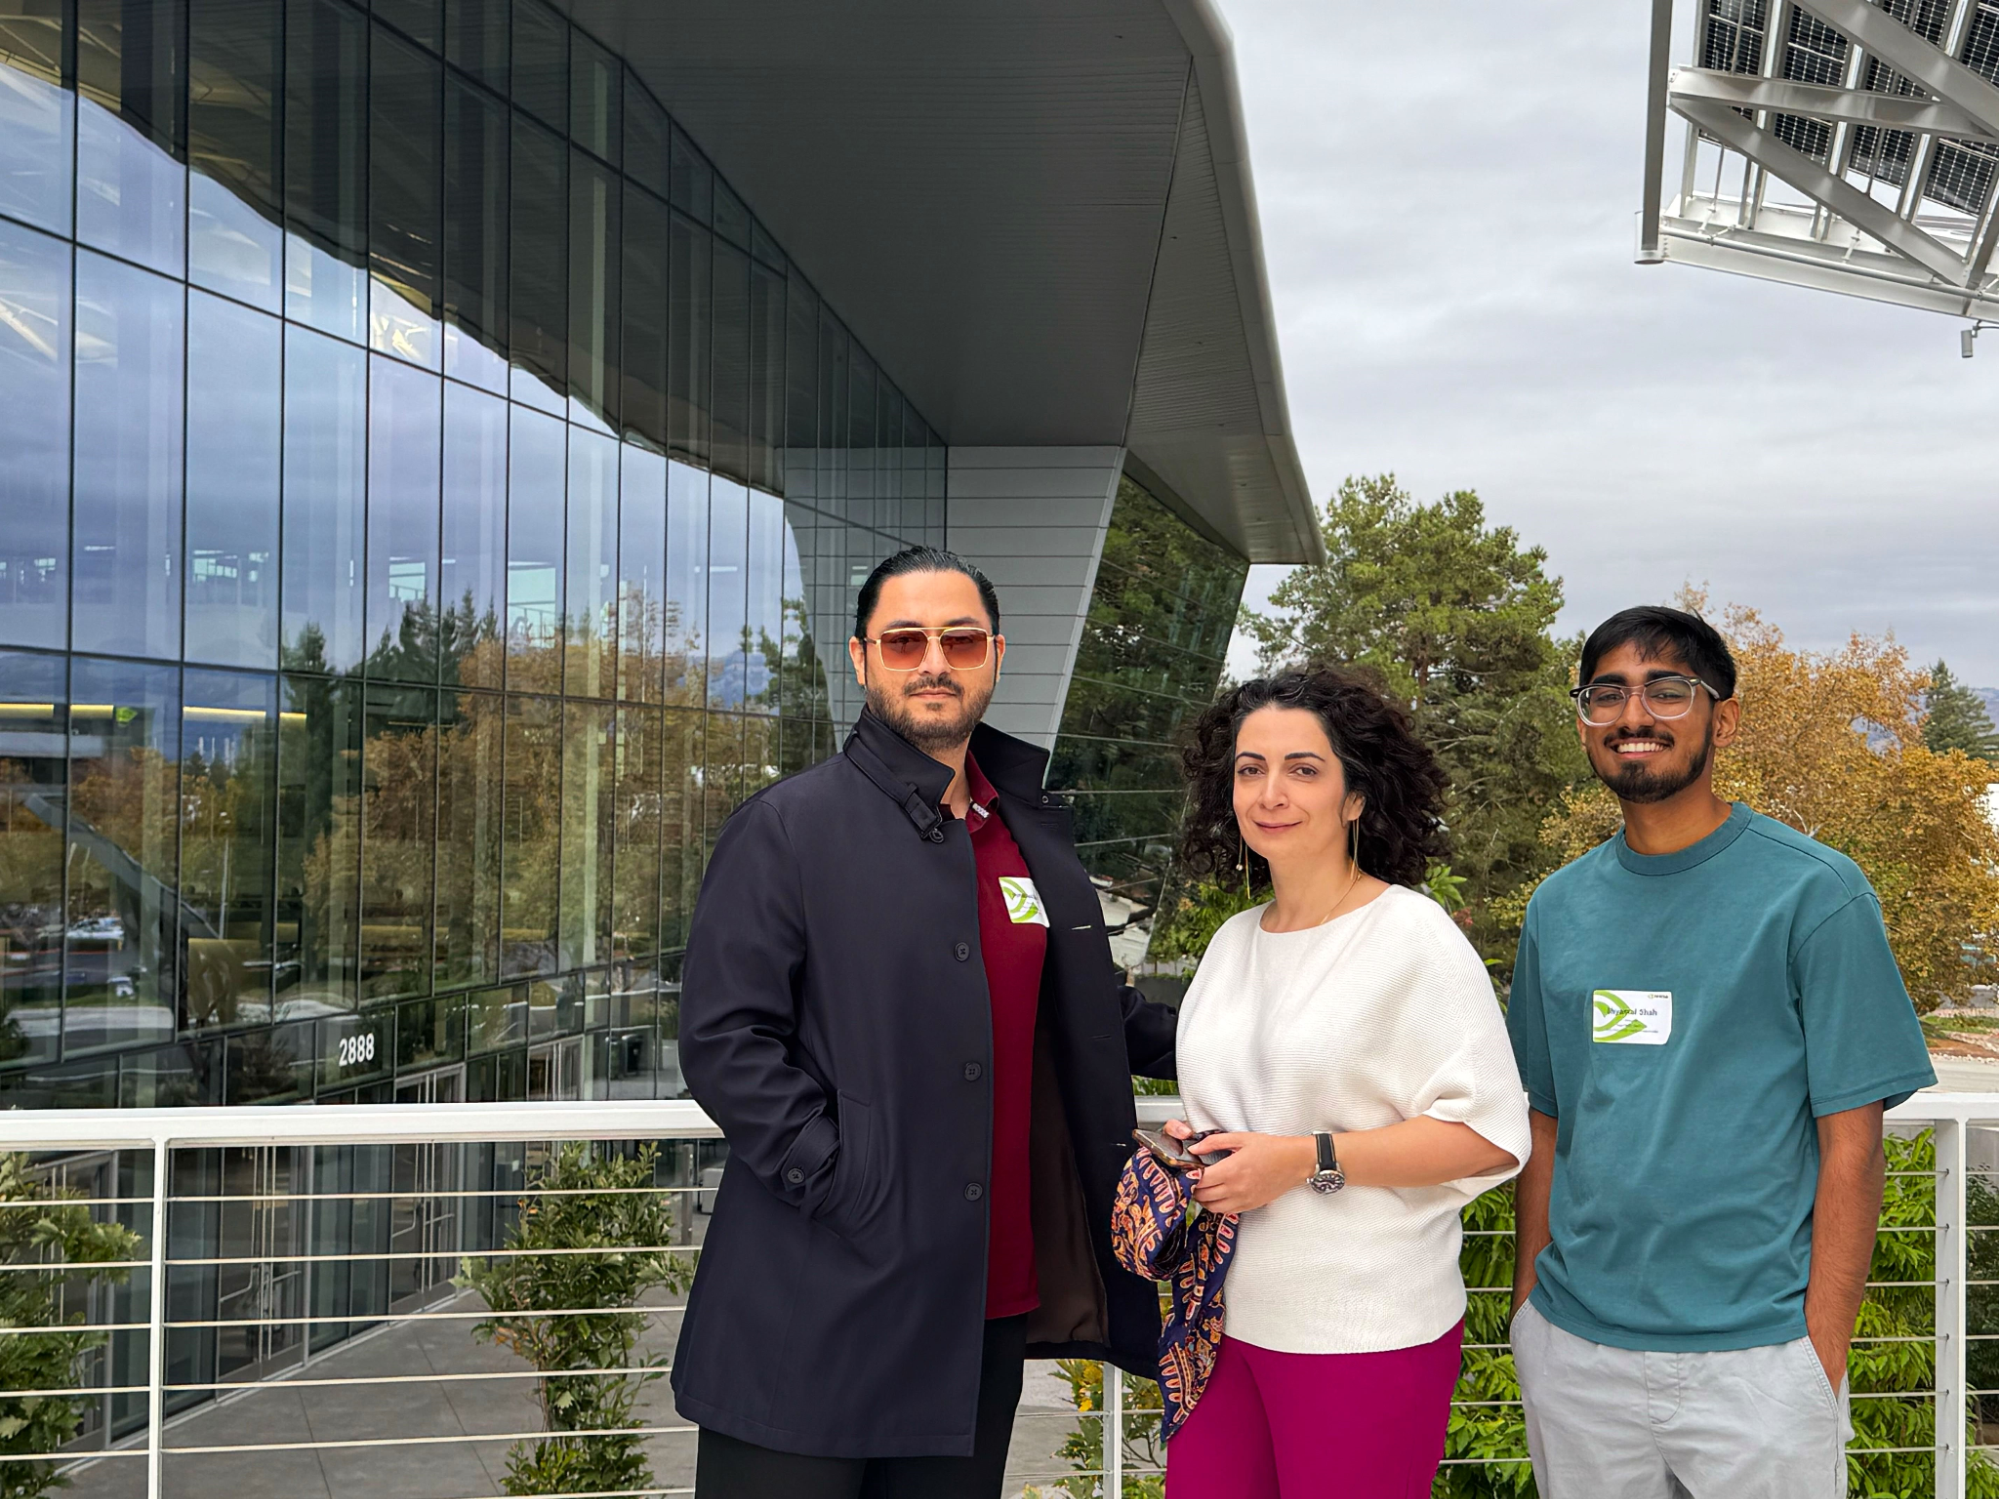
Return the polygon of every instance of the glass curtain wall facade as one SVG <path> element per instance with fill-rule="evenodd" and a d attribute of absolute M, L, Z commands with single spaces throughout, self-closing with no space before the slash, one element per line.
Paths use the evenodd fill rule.
<path fill-rule="evenodd" d="M 1048 774 L 1048 785 L 1070 799 L 1080 850 L 1111 920 L 1113 955 L 1128 968 L 1143 961 L 1154 915 L 1165 896 L 1184 805 L 1179 749 L 1190 722 L 1215 699 L 1249 566 L 1239 555 L 1195 530 L 1129 475 L 1121 478 Z"/>
<path fill-rule="evenodd" d="M 944 541 L 944 451 L 939 440 L 630 69 L 536 0 L 16 0 L 0 18 L 0 631 L 0 1104 L 11 1106 L 672 1095 L 675 967 L 698 878 L 719 822 L 747 793 L 834 750 L 853 586 L 906 541 Z"/>

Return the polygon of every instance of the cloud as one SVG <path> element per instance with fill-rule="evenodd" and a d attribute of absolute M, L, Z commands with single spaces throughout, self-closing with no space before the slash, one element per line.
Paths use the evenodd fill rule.
<path fill-rule="evenodd" d="M 1294 429 L 1313 491 L 1322 501 L 1346 474 L 1392 470 L 1422 499 L 1462 486 L 1478 490 L 1493 518 L 1548 549 L 1569 601 L 1561 627 L 1579 629 L 1626 603 L 1665 598 L 1689 580 L 1760 609 L 1800 645 L 1832 649 L 1853 632 L 1893 632 L 1921 658 L 1947 657 L 1965 680 L 1999 684 L 1999 480 L 1988 453 L 1999 396 L 1999 339 L 1969 363 L 1958 356 L 1955 319 L 1680 266 L 1638 266 L 1631 260 L 1643 162 L 1646 9 L 1635 2 L 1589 7 L 1535 0 L 1500 6 L 1418 0 L 1382 7 L 1330 0 L 1223 0 L 1233 31 Z M 1257 569 L 1248 601 L 1254 605 L 1276 577 Z M 1674 55 L 1689 54 L 1685 4 Z"/>

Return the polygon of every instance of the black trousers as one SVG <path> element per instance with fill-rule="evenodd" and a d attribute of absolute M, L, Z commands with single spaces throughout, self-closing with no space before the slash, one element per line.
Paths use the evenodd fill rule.
<path fill-rule="evenodd" d="M 695 1492 L 698 1497 L 726 1497 L 730 1500 L 761 1500 L 765 1497 L 996 1497 L 1001 1493 L 1015 1412 L 1022 1392 L 1026 1316 L 988 1320 L 983 1341 L 974 1453 L 969 1457 L 947 1456 L 840 1458 L 793 1454 L 767 1448 L 703 1428 L 699 1435 Z"/>

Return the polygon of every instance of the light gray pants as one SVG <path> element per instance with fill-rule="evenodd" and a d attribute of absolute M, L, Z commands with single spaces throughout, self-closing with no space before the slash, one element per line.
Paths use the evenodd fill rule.
<path fill-rule="evenodd" d="M 1852 1434 L 1845 1382 L 1836 1395 L 1808 1338 L 1758 1348 L 1705 1352 L 1641 1352 L 1596 1344 L 1553 1326 L 1529 1301 L 1513 1319 L 1511 1341 L 1524 1401 L 1528 1446 L 1541 1495 L 1565 1497 L 1845 1497 L 1845 1444 Z"/>

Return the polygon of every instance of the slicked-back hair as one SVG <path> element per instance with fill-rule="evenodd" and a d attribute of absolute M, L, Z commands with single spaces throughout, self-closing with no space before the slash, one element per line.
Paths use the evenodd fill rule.
<path fill-rule="evenodd" d="M 1302 709 L 1316 715 L 1341 765 L 1347 789 L 1365 799 L 1359 827 L 1359 862 L 1362 870 L 1392 884 L 1420 886 L 1432 861 L 1447 859 L 1449 847 L 1442 814 L 1449 781 L 1428 746 L 1415 735 L 1407 713 L 1369 676 L 1348 668 L 1312 663 L 1246 682 L 1221 697 L 1198 718 L 1181 758 L 1190 796 L 1181 841 L 1182 860 L 1192 872 L 1257 886 L 1268 884 L 1268 865 L 1243 843 L 1234 810 L 1236 741 L 1242 721 L 1262 707 Z M 1249 866 L 1241 877 L 1233 873 L 1239 858 Z"/>
<path fill-rule="evenodd" d="M 989 628 L 996 636 L 1000 629 L 1000 612 L 995 588 L 981 571 L 954 553 L 935 547 L 913 544 L 880 562 L 868 576 L 858 595 L 854 633 L 856 638 L 867 640 L 871 618 L 876 608 L 883 585 L 888 579 L 909 574 L 928 572 L 951 572 L 967 577 L 976 584 L 983 607 L 989 618 Z"/>
<path fill-rule="evenodd" d="M 1738 671 L 1732 653 L 1718 631 L 1698 615 L 1666 606 L 1647 605 L 1624 609 L 1605 620 L 1590 633 L 1584 645 L 1579 663 L 1578 686 L 1587 685 L 1593 678 L 1604 655 L 1629 644 L 1651 659 L 1677 659 L 1691 674 L 1709 685 L 1723 700 L 1735 695 Z"/>

